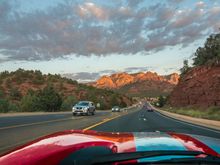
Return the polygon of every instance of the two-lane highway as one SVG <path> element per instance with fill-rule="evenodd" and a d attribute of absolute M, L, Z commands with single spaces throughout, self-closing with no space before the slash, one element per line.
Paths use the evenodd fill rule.
<path fill-rule="evenodd" d="M 142 108 L 141 110 L 115 119 L 98 126 L 92 128 L 90 129 L 98 131 L 119 132 L 159 132 L 157 131 L 164 132 L 175 132 L 193 134 L 208 136 L 218 138 L 220 138 L 220 131 L 215 130 L 196 125 L 195 125 L 177 120 L 171 118 L 163 115 L 156 111 L 150 112 L 147 111 L 146 108 Z"/>
<path fill-rule="evenodd" d="M 173 132 L 194 134 L 213 137 L 216 138 L 220 138 L 220 131 L 214 130 L 200 126 L 195 125 L 174 119 L 163 115 L 156 111 L 148 112 L 146 107 L 138 107 L 136 108 L 131 108 L 126 112 L 119 112 L 114 113 L 110 111 L 99 111 L 93 116 L 79 116 L 73 117 L 71 112 L 67 113 L 61 113 L 41 115 L 22 116 L 0 117 L 0 153 L 7 151 L 15 147 L 42 136 L 56 132 L 66 130 L 75 129 L 94 130 L 108 132 Z"/>

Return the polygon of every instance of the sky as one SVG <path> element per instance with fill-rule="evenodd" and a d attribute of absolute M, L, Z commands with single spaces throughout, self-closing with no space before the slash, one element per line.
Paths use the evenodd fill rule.
<path fill-rule="evenodd" d="M 93 81 L 103 75 L 107 75 L 118 72 L 126 72 L 130 73 L 152 71 L 162 75 L 178 72 L 182 66 L 183 60 L 188 59 L 191 63 L 193 54 L 199 46 L 203 46 L 206 38 L 211 34 L 219 32 L 220 24 L 220 2 L 217 0 L 205 0 L 201 1 L 193 0 L 104 0 L 4 0 L 0 0 L 0 72 L 5 70 L 14 71 L 19 68 L 37 70 L 41 70 L 43 73 L 62 74 L 82 82 L 89 81 Z"/>

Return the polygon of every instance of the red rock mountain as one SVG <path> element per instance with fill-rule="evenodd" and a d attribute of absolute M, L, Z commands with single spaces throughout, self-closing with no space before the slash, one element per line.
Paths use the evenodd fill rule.
<path fill-rule="evenodd" d="M 171 94 L 170 98 L 169 99 L 169 103 L 173 106 L 181 107 L 184 106 L 196 106 L 203 107 L 216 106 L 220 106 L 220 65 L 216 66 L 201 66 L 193 68 L 182 77 L 181 78 L 179 83 L 175 88 Z"/>
<path fill-rule="evenodd" d="M 156 73 L 150 72 L 145 72 L 147 73 L 142 72 L 133 74 L 129 74 L 124 72 L 123 73 L 119 73 L 113 74 L 109 76 L 103 76 L 95 82 L 91 84 L 91 83 L 89 84 L 98 88 L 104 88 L 118 90 L 119 92 L 126 93 L 133 96 L 155 96 L 159 94 L 167 94 L 171 92 L 174 87 L 178 82 L 179 78 L 179 76 L 176 72 L 170 75 L 165 76 L 161 76 Z"/>

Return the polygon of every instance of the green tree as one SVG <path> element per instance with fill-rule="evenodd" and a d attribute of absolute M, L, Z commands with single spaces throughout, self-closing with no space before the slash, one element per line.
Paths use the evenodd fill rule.
<path fill-rule="evenodd" d="M 9 76 L 10 74 L 8 71 L 4 71 L 0 73 L 0 78 L 4 79 L 5 78 Z"/>
<path fill-rule="evenodd" d="M 39 92 L 38 96 L 42 105 L 42 107 L 44 110 L 45 111 L 51 112 L 60 110 L 62 103 L 62 99 L 60 95 L 56 92 L 52 86 L 48 86 L 43 89 L 43 90 Z"/>
<path fill-rule="evenodd" d="M 163 107 L 166 103 L 166 97 L 163 97 L 165 96 L 160 95 L 158 100 L 158 104 L 157 104 L 159 107 Z"/>
<path fill-rule="evenodd" d="M 12 82 L 10 78 L 7 78 L 5 81 L 6 87 L 10 89 L 12 88 Z"/>
<path fill-rule="evenodd" d="M 20 100 L 22 96 L 20 92 L 17 88 L 13 88 L 9 90 L 10 96 L 12 99 Z"/>
<path fill-rule="evenodd" d="M 16 112 L 20 111 L 20 110 L 17 104 L 11 103 L 9 101 L 9 111 Z"/>
<path fill-rule="evenodd" d="M 183 62 L 183 66 L 180 70 L 181 74 L 182 75 L 186 73 L 187 73 L 187 72 L 190 68 L 188 62 L 188 60 L 184 60 Z"/>
<path fill-rule="evenodd" d="M 112 96 L 111 94 L 110 101 L 110 105 L 113 106 L 118 106 L 118 103 L 117 96 L 118 95 L 114 94 Z"/>
<path fill-rule="evenodd" d="M 67 98 L 63 100 L 61 107 L 61 110 L 70 110 L 71 109 L 73 105 L 77 103 L 77 98 L 74 96 L 68 96 Z"/>
<path fill-rule="evenodd" d="M 0 99 L 0 112 L 5 113 L 9 111 L 9 104 L 8 100 L 4 99 Z"/>
<path fill-rule="evenodd" d="M 126 102 L 122 101 L 124 100 L 122 98 L 121 101 L 119 105 L 121 105 L 119 106 L 123 108 L 127 106 Z"/>
<path fill-rule="evenodd" d="M 4 91 L 0 89 L 0 98 L 4 98 Z"/>
<path fill-rule="evenodd" d="M 32 82 L 35 84 L 40 85 L 44 83 L 45 81 L 45 79 L 41 71 L 35 70 L 34 73 L 35 77 L 34 77 Z"/>
<path fill-rule="evenodd" d="M 38 111 L 43 111 L 43 108 L 40 102 L 40 100 L 38 96 L 34 93 L 30 93 L 32 92 L 29 93 L 21 99 L 20 105 L 21 111 L 27 112 Z"/>
<path fill-rule="evenodd" d="M 214 34 L 209 36 L 206 41 L 204 45 L 204 47 L 199 47 L 196 51 L 194 55 L 195 56 L 193 60 L 194 61 L 193 65 L 196 66 L 207 64 L 219 64 L 220 58 L 220 33 L 216 34 Z"/>

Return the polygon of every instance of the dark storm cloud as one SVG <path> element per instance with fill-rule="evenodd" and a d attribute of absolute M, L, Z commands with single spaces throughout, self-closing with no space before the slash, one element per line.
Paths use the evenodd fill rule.
<path fill-rule="evenodd" d="M 56 6 L 50 7 L 46 10 L 34 10 L 31 12 L 19 12 L 13 4 L 5 0 L 0 2 L 0 55 L 0 62 L 16 60 L 37 61 L 49 60 L 57 58 L 65 58 L 71 55 L 80 56 L 89 56 L 93 55 L 102 56 L 106 56 L 112 54 L 135 54 L 139 52 L 146 54 L 155 51 L 160 51 L 169 46 L 174 46 L 178 45 L 185 46 L 203 37 L 208 35 L 207 32 L 217 31 L 220 25 L 219 19 L 220 17 L 220 8 L 217 6 L 209 6 L 202 2 L 196 3 L 189 9 L 181 9 L 175 5 L 159 4 L 147 7 L 145 0 L 127 0 L 126 3 L 117 3 L 121 5 L 112 6 L 96 4 L 89 2 L 74 3 L 73 1 L 65 1 L 65 3 L 61 3 Z M 182 2 L 182 0 L 171 0 L 173 4 Z M 17 3 L 22 2 L 17 0 Z"/>

